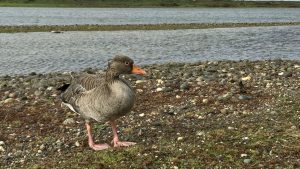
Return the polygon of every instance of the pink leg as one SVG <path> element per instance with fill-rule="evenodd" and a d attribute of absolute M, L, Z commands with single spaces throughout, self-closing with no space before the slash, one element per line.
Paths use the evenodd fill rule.
<path fill-rule="evenodd" d="M 90 123 L 86 123 L 87 132 L 88 136 L 88 143 L 91 149 L 92 148 L 94 150 L 101 150 L 106 149 L 110 147 L 108 144 L 95 144 L 92 137 L 92 130 L 90 125 L 88 124 Z"/>
<path fill-rule="evenodd" d="M 112 141 L 114 145 L 114 147 L 127 146 L 135 145 L 137 143 L 133 142 L 120 142 L 117 134 L 117 127 L 115 121 L 110 121 L 111 127 L 112 125 L 113 135 L 113 139 Z"/>

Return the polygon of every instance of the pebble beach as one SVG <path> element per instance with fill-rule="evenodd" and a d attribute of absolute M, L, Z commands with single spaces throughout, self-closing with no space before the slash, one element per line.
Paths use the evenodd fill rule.
<path fill-rule="evenodd" d="M 95 152 L 89 149 L 83 119 L 62 105 L 56 88 L 70 81 L 70 74 L 66 72 L 57 72 L 42 74 L 33 72 L 27 75 L 0 76 L 0 168 L 80 168 L 84 167 L 93 168 L 194 168 L 200 167 L 211 168 L 300 168 L 300 162 L 300 105 L 300 60 L 295 60 L 223 61 L 203 61 L 188 63 L 169 62 L 162 64 L 143 65 L 143 69 L 148 73 L 145 77 L 131 75 L 123 77 L 131 82 L 137 94 L 136 103 L 131 113 L 118 121 L 119 125 L 120 137 L 124 140 L 134 141 L 139 143 L 133 147 L 123 148 L 113 148 L 100 152 Z M 95 141 L 110 143 L 112 135 L 109 125 L 94 122 Z M 83 71 L 73 73 L 75 76 L 82 73 L 96 73 L 104 70 L 88 68 Z"/>

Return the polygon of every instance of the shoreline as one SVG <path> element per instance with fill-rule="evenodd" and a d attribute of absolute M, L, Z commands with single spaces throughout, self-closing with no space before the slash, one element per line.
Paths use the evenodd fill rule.
<path fill-rule="evenodd" d="M 181 7 L 187 8 L 194 7 L 199 7 L 212 8 L 221 7 L 230 8 L 228 7 L 235 8 L 267 8 L 271 7 L 276 8 L 300 8 L 300 3 L 296 1 L 261 1 L 263 2 L 255 1 L 227 1 L 225 0 L 216 2 L 214 1 L 190 1 L 186 0 L 176 1 L 178 0 L 172 1 L 168 1 L 164 0 L 160 1 L 132 1 L 130 0 L 125 2 L 117 0 L 113 2 L 105 1 L 98 2 L 88 1 L 90 2 L 82 1 L 58 1 L 54 0 L 49 3 L 45 2 L 39 2 L 39 0 L 30 0 L 26 2 L 22 1 L 12 2 L 0 2 L 0 7 L 83 7 L 87 8 L 94 7 L 102 8 L 113 7 L 123 8 L 136 7 L 168 7 L 172 8 Z"/>
<path fill-rule="evenodd" d="M 300 22 L 271 22 L 267 23 L 190 23 L 168 24 L 135 24 L 129 25 L 131 24 L 125 25 L 96 25 L 98 24 L 92 25 L 33 25 L 11 26 L 0 26 L 0 33 L 14 33 L 25 32 L 23 33 L 30 32 L 46 32 L 57 31 L 56 33 L 67 31 L 111 31 L 134 30 L 167 30 L 190 29 L 202 29 L 223 28 L 227 28 L 250 27 L 256 27 L 279 26 L 299 26 Z"/>
<path fill-rule="evenodd" d="M 297 168 L 300 164 L 299 144 L 300 132 L 299 120 L 300 116 L 300 60 L 276 60 L 256 61 L 243 60 L 239 61 L 204 61 L 189 63 L 173 63 L 146 65 L 141 67 L 147 72 L 147 76 L 143 77 L 129 75 L 124 78 L 130 81 L 137 93 L 137 99 L 133 111 L 128 115 L 118 120 L 121 139 L 138 142 L 135 146 L 124 148 L 113 148 L 99 152 L 91 151 L 88 146 L 83 118 L 63 107 L 56 88 L 64 83 L 68 83 L 71 75 L 63 73 L 35 74 L 12 77 L 8 76 L 0 78 L 0 168 L 42 168 L 46 166 L 50 168 L 56 168 L 58 160 L 61 168 L 80 168 L 84 167 L 93 168 L 158 168 L 162 166 L 169 168 L 179 167 L 188 168 L 198 167 L 203 168 L 227 167 L 242 168 L 274 168 L 275 166 L 285 168 Z M 94 123 L 95 138 L 102 143 L 111 141 L 110 125 Z M 75 73 L 75 76 L 83 72 L 96 73 L 100 69 L 89 69 Z"/>
<path fill-rule="evenodd" d="M 168 62 L 156 64 L 143 64 L 140 66 L 145 67 L 153 67 L 157 66 L 162 67 L 165 65 L 174 65 L 172 64 L 179 65 L 186 65 L 203 64 L 215 62 L 235 63 L 244 62 L 254 63 L 271 62 L 280 62 L 280 61 L 292 63 L 296 63 L 300 62 L 300 59 L 275 59 L 255 60 L 250 60 L 246 59 L 238 60 L 232 60 L 225 59 L 221 60 L 203 60 L 188 62 L 172 62 L 168 61 Z M 39 75 L 37 76 L 57 75 L 62 76 L 67 75 L 71 72 L 76 74 L 85 73 L 91 73 L 93 74 L 100 71 L 100 72 L 105 70 L 106 69 L 95 67 L 87 67 L 81 70 L 59 71 L 48 72 L 46 73 L 41 73 L 33 71 L 29 73 L 23 74 L 6 74 L 0 75 L 0 79 L 3 78 L 12 78 L 25 77 L 34 76 Z"/>

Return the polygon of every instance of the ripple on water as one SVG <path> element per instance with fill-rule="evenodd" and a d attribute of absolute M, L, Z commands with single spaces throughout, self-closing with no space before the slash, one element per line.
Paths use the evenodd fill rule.
<path fill-rule="evenodd" d="M 88 67 L 105 67 L 107 60 L 117 54 L 124 54 L 133 57 L 137 64 L 146 64 L 159 63 L 171 61 L 189 62 L 201 60 L 213 60 L 228 59 L 233 60 L 248 59 L 252 60 L 281 58 L 284 59 L 299 59 L 300 47 L 300 26 L 282 26 L 280 27 L 263 27 L 241 28 L 228 28 L 210 29 L 192 30 L 148 31 L 129 31 L 77 32 L 65 32 L 61 34 L 55 34 L 47 32 L 25 33 L 13 33 L 15 34 L 2 33 L 0 43 L 0 74 L 26 74 L 31 72 L 46 73 L 56 71 L 76 71 L 84 69 Z"/>
<path fill-rule="evenodd" d="M 170 23 L 235 23 L 239 22 L 246 23 L 269 22 L 300 22 L 300 11 L 296 8 L 264 8 L 262 11 L 262 8 L 44 8 L 0 7 L 1 15 L 0 25 L 63 25 L 86 24 L 102 24 L 106 25 L 117 24 L 147 24 Z"/>

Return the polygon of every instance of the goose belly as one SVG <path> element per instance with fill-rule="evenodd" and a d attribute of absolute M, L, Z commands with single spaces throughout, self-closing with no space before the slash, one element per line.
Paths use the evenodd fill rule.
<path fill-rule="evenodd" d="M 85 112 L 89 112 L 86 115 L 100 122 L 105 122 L 110 120 L 114 120 L 122 116 L 123 116 L 129 112 L 133 106 L 135 98 L 135 95 L 131 88 L 129 87 L 125 84 L 121 82 L 116 82 L 111 85 L 111 90 L 109 94 L 104 94 L 93 97 L 91 97 L 95 99 L 89 99 L 89 106 L 87 105 L 81 107 L 85 109 L 84 113 Z"/>

